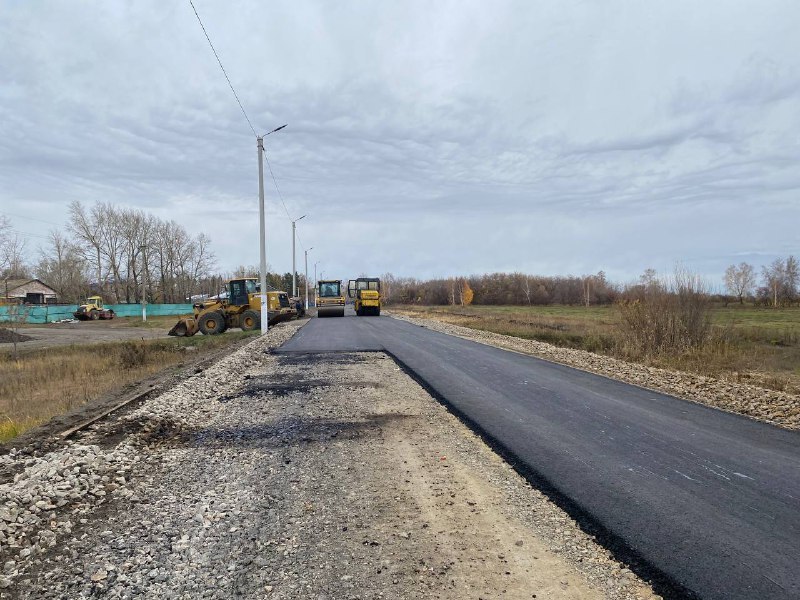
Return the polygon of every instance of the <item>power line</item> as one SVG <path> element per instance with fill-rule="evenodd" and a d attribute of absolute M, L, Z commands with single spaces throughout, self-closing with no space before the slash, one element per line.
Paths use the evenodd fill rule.
<path fill-rule="evenodd" d="M 268 166 L 269 171 L 275 188 L 288 219 L 292 220 L 291 216 L 287 208 L 277 184 L 270 162 L 267 156 L 266 152 L 264 152 L 264 157 Z"/>
<path fill-rule="evenodd" d="M 54 222 L 49 221 L 37 218 L 10 213 L 3 210 L 0 214 L 3 214 L 7 216 L 31 220 L 53 225 L 60 226 L 60 225 Z"/>
<path fill-rule="evenodd" d="M 24 237 L 31 237 L 38 238 L 46 240 L 50 240 L 51 238 L 50 236 L 46 236 L 41 234 L 37 234 L 26 232 L 21 231 L 14 229 L 12 229 L 13 232 Z"/>
<path fill-rule="evenodd" d="M 230 80 L 204 26 L 194 5 L 192 0 L 189 0 L 198 21 L 213 52 L 235 98 L 247 122 L 250 127 L 254 137 L 259 137 L 258 136 Z"/>
<path fill-rule="evenodd" d="M 189 0 L 191 6 L 201 27 L 211 49 L 221 69 L 241 111 L 247 122 L 254 136 L 259 137 L 245 110 L 217 53 L 204 26 L 196 8 L 191 0 Z M 268 158 L 266 152 L 264 152 L 264 157 L 267 163 L 270 174 L 275 188 L 288 219 L 291 221 L 292 219 L 279 188 Z M 300 241 L 301 247 L 305 248 Z"/>
<path fill-rule="evenodd" d="M 269 171 L 275 188 L 277 193 L 285 212 L 288 219 L 292 222 L 292 218 L 287 208 L 282 195 L 279 188 L 268 158 L 266 152 L 264 152 L 264 157 L 268 166 Z M 298 235 L 297 237 L 300 244 L 304 251 L 305 248 L 300 239 Z"/>

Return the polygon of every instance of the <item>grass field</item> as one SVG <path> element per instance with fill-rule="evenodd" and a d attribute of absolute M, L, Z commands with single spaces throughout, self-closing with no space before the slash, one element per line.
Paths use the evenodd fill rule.
<path fill-rule="evenodd" d="M 190 338 L 175 338 L 144 341 L 125 341 L 97 344 L 72 345 L 26 352 L 16 361 L 10 353 L 0 353 L 0 441 L 6 441 L 51 418 L 124 386 L 178 365 L 187 359 L 186 347 L 192 347 L 194 356 L 258 335 L 259 331 L 249 332 L 236 331 L 217 336 L 197 336 Z M 177 317 L 169 317 L 170 322 L 176 321 Z"/>
<path fill-rule="evenodd" d="M 703 348 L 682 353 L 643 358 L 623 352 L 620 340 L 620 314 L 615 307 L 550 306 L 536 307 L 508 306 L 391 306 L 393 311 L 412 316 L 432 318 L 461 326 L 550 343 L 558 346 L 580 349 L 649 364 L 753 383 L 771 389 L 800 393 L 800 308 L 772 309 L 734 306 L 714 308 L 711 313 L 713 327 L 711 338 Z"/>

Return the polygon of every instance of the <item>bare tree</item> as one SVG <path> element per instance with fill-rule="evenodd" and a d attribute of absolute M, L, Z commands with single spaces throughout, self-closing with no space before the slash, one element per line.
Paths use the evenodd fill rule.
<path fill-rule="evenodd" d="M 744 297 L 750 295 L 756 283 L 755 272 L 753 266 L 743 262 L 738 265 L 731 265 L 726 269 L 724 279 L 726 288 L 731 295 L 736 296 L 742 305 Z"/>
<path fill-rule="evenodd" d="M 101 231 L 103 224 L 95 219 L 95 213 L 87 214 L 82 204 L 78 201 L 73 201 L 69 206 L 70 218 L 68 226 L 69 231 L 74 235 L 81 253 L 87 261 L 92 261 L 95 268 L 96 284 L 101 292 L 103 287 L 103 270 L 102 237 Z"/>
<path fill-rule="evenodd" d="M 0 277 L 6 279 L 27 277 L 29 273 L 24 258 L 26 243 L 25 239 L 13 230 L 12 224 L 9 218 L 4 215 L 0 215 Z"/>
<path fill-rule="evenodd" d="M 589 275 L 583 278 L 583 293 L 585 306 L 588 307 L 590 306 L 592 295 L 592 287 L 594 276 Z"/>
<path fill-rule="evenodd" d="M 777 307 L 782 297 L 782 293 L 785 283 L 785 266 L 783 260 L 779 258 L 773 261 L 769 266 L 762 267 L 762 279 L 764 286 L 762 289 L 770 299 L 773 307 Z"/>
<path fill-rule="evenodd" d="M 41 257 L 35 270 L 36 276 L 45 281 L 57 291 L 59 300 L 69 302 L 77 302 L 84 295 L 88 282 L 86 275 L 86 264 L 84 258 L 72 242 L 60 231 L 54 230 L 50 232 L 50 248 L 41 250 Z"/>
<path fill-rule="evenodd" d="M 29 271 L 24 259 L 26 244 L 25 239 L 18 234 L 14 233 L 4 239 L 0 253 L 0 277 L 7 279 L 16 278 L 25 278 L 29 276 Z"/>
<path fill-rule="evenodd" d="M 192 296 L 200 279 L 207 277 L 214 264 L 214 256 L 210 249 L 210 239 L 203 233 L 194 238 L 181 226 L 173 221 L 165 222 L 136 209 L 120 209 L 109 203 L 99 203 L 88 211 L 77 201 L 70 206 L 71 219 L 69 228 L 83 254 L 96 270 L 98 285 L 102 288 L 110 286 L 118 300 L 139 302 L 143 293 L 153 301 L 176 302 Z"/>
<path fill-rule="evenodd" d="M 785 283 L 785 294 L 788 301 L 793 303 L 796 299 L 798 294 L 798 286 L 800 283 L 800 267 L 796 258 L 792 254 L 786 259 L 784 269 Z"/>
<path fill-rule="evenodd" d="M 523 275 L 523 287 L 522 287 L 525 297 L 528 306 L 531 306 L 531 295 L 532 291 L 531 286 L 531 278 L 527 275 Z"/>
<path fill-rule="evenodd" d="M 662 287 L 662 282 L 658 279 L 658 275 L 656 270 L 652 268 L 647 268 L 639 278 L 640 284 L 647 288 Z"/>

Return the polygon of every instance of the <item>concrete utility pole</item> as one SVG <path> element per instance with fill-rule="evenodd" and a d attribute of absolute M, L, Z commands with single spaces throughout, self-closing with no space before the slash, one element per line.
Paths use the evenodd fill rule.
<path fill-rule="evenodd" d="M 308 215 L 304 215 L 292 221 L 292 288 L 292 296 L 297 298 L 296 273 L 296 259 L 295 261 L 296 254 L 295 250 L 296 234 L 296 222 L 306 217 Z"/>
<path fill-rule="evenodd" d="M 143 287 L 142 294 L 142 319 L 145 323 L 147 319 L 146 307 L 147 303 L 146 295 L 147 291 L 147 268 L 146 251 L 146 247 L 147 246 L 143 245 L 139 247 L 143 254 L 143 264 L 142 283 Z"/>
<path fill-rule="evenodd" d="M 316 261 L 314 264 L 314 280 L 313 278 L 314 283 L 314 287 L 316 290 L 317 284 L 317 265 L 322 261 Z"/>
<path fill-rule="evenodd" d="M 308 297 L 309 292 L 308 279 L 308 252 L 314 249 L 312 248 L 305 250 L 305 308 L 306 312 L 309 308 Z"/>
<path fill-rule="evenodd" d="M 265 335 L 268 331 L 268 314 L 266 280 L 266 240 L 265 217 L 264 185 L 263 178 L 263 154 L 264 150 L 263 137 L 257 137 L 258 156 L 259 208 L 260 230 L 260 299 L 261 303 L 260 320 L 262 335 Z"/>
<path fill-rule="evenodd" d="M 260 318 L 262 335 L 266 334 L 268 330 L 268 315 L 266 273 L 267 266 L 266 255 L 266 238 L 265 215 L 264 189 L 263 176 L 263 157 L 264 151 L 263 138 L 286 127 L 288 125 L 283 125 L 261 136 L 257 136 L 258 158 L 259 192 L 260 241 L 260 283 L 261 313 Z"/>

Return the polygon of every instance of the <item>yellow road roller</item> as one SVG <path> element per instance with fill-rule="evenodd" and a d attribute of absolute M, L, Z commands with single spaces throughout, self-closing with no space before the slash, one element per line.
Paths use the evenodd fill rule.
<path fill-rule="evenodd" d="M 348 282 L 348 296 L 353 299 L 355 312 L 359 316 L 379 316 L 381 309 L 380 278 L 370 278 L 362 277 Z"/>
<path fill-rule="evenodd" d="M 319 280 L 317 286 L 316 301 L 317 313 L 318 317 L 343 317 L 345 310 L 345 295 L 344 297 L 342 282 L 338 280 Z"/>

